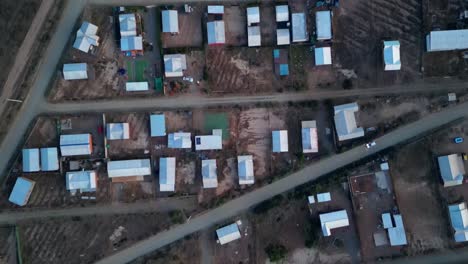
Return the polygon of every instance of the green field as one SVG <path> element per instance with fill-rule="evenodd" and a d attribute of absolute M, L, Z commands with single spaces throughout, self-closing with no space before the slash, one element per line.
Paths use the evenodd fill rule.
<path fill-rule="evenodd" d="M 148 66 L 148 62 L 146 61 L 127 61 L 126 64 L 128 77 L 128 81 L 132 81 L 137 82 L 147 81 L 145 77 L 145 70 Z"/>
<path fill-rule="evenodd" d="M 206 113 L 205 116 L 204 128 L 206 133 L 210 133 L 214 129 L 222 129 L 223 131 L 223 137 L 222 135 L 223 140 L 227 140 L 230 136 L 229 127 L 228 117 L 227 113 Z"/>

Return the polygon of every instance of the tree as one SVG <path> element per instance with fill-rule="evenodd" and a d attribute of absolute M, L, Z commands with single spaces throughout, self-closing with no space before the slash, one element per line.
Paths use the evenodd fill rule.
<path fill-rule="evenodd" d="M 287 250 L 285 246 L 281 244 L 269 244 L 265 249 L 265 251 L 269 258 L 271 262 L 276 262 L 285 258 L 287 253 Z"/>

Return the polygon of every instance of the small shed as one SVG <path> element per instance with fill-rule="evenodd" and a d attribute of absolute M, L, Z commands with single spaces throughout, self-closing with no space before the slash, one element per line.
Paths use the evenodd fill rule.
<path fill-rule="evenodd" d="M 210 159 L 208 160 L 202 160 L 202 173 L 203 187 L 206 188 L 217 188 L 218 184 L 217 177 L 217 167 L 216 160 L 214 159 Z"/>
<path fill-rule="evenodd" d="M 18 177 L 16 181 L 12 191 L 9 197 L 9 201 L 17 205 L 22 206 L 26 205 L 33 190 L 35 183 L 35 182 L 26 178 L 22 177 Z"/>
<path fill-rule="evenodd" d="M 85 63 L 72 63 L 68 64 L 64 64 L 63 67 L 63 75 L 65 80 L 77 80 L 88 79 L 87 70 L 87 64 Z"/>
<path fill-rule="evenodd" d="M 177 132 L 175 133 L 170 133 L 168 136 L 168 148 L 181 149 L 193 148 L 192 147 L 191 133 L 183 132 Z"/>
<path fill-rule="evenodd" d="M 448 187 L 458 185 L 462 185 L 465 173 L 465 169 L 462 157 L 460 154 L 449 154 L 451 155 L 442 156 L 438 157 L 438 162 L 440 174 L 443 181 L 444 187 Z"/>
<path fill-rule="evenodd" d="M 130 92 L 143 91 L 147 91 L 149 90 L 149 86 L 148 82 L 126 82 L 126 91 Z"/>
<path fill-rule="evenodd" d="M 332 37 L 332 26 L 331 22 L 332 12 L 330 11 L 320 11 L 316 12 L 316 36 L 317 40 L 330 40 Z"/>
<path fill-rule="evenodd" d="M 163 10 L 162 13 L 162 23 L 163 33 L 179 33 L 178 13 L 177 10 Z"/>
<path fill-rule="evenodd" d="M 449 205 L 449 213 L 451 225 L 454 232 L 454 236 L 455 242 L 464 242 L 468 241 L 468 212 L 465 201 L 461 203 Z"/>
<path fill-rule="evenodd" d="M 166 191 L 172 191 L 172 193 L 175 189 L 175 177 L 176 159 L 173 157 L 169 157 L 167 158 L 160 158 L 159 167 L 159 178 L 160 190 L 161 192 Z"/>
<path fill-rule="evenodd" d="M 276 13 L 276 22 L 285 22 L 289 21 L 289 9 L 288 5 L 279 5 L 275 7 Z"/>
<path fill-rule="evenodd" d="M 22 152 L 22 160 L 23 172 L 36 172 L 40 171 L 39 148 L 35 148 L 33 149 L 23 149 Z"/>
<path fill-rule="evenodd" d="M 339 142 L 342 141 L 362 137 L 364 136 L 364 130 L 362 127 L 358 127 L 357 124 L 355 113 L 359 111 L 359 106 L 356 102 L 352 103 L 340 105 L 334 107 L 334 116 L 335 126 L 337 133 Z"/>
<path fill-rule="evenodd" d="M 277 153 L 284 152 L 288 152 L 288 131 L 286 130 L 278 130 L 276 131 L 272 131 L 272 138 L 273 152 Z"/>
<path fill-rule="evenodd" d="M 235 223 L 234 223 L 227 226 L 220 228 L 216 230 L 217 236 L 220 244 L 223 245 L 233 241 L 241 238 L 241 235 L 237 224 Z"/>
<path fill-rule="evenodd" d="M 327 202 L 331 201 L 331 193 L 329 192 L 325 192 L 327 193 L 321 193 L 317 194 L 317 202 L 319 203 L 323 202 Z"/>
<path fill-rule="evenodd" d="M 207 10 L 209 15 L 210 14 L 224 14 L 224 6 L 222 5 L 208 5 Z"/>
<path fill-rule="evenodd" d="M 313 120 L 311 121 L 302 121 L 301 123 L 302 129 L 301 127 L 302 143 L 303 153 L 318 153 L 318 138 L 316 122 L 317 121 Z"/>
<path fill-rule="evenodd" d="M 150 123 L 151 137 L 157 137 L 166 136 L 166 130 L 165 119 L 165 115 L 163 114 L 151 114 L 150 119 Z"/>
<path fill-rule="evenodd" d="M 92 192 L 96 191 L 97 183 L 96 171 L 74 171 L 72 172 L 67 172 L 65 176 L 66 178 L 66 189 L 73 193 L 77 191 L 84 192 Z"/>
<path fill-rule="evenodd" d="M 278 29 L 276 30 L 277 34 L 277 45 L 289 45 L 290 43 L 290 32 L 288 28 L 281 28 L 283 29 Z"/>
<path fill-rule="evenodd" d="M 182 77 L 183 75 L 183 71 L 187 69 L 186 58 L 185 54 L 171 54 L 169 55 L 164 55 L 164 57 L 165 77 Z"/>
<path fill-rule="evenodd" d="M 129 123 L 108 123 L 106 126 L 106 136 L 108 140 L 117 140 L 128 139 L 130 138 L 129 129 Z"/>
<path fill-rule="evenodd" d="M 400 50 L 400 42 L 398 41 L 384 41 L 383 55 L 384 59 L 384 67 L 385 71 L 390 71 L 399 70 L 401 69 Z"/>
<path fill-rule="evenodd" d="M 319 48 L 315 48 L 315 65 L 319 66 L 322 65 L 331 65 L 332 63 L 331 51 L 331 47 L 321 47 Z"/>
<path fill-rule="evenodd" d="M 261 34 L 260 27 L 258 26 L 249 26 L 248 29 L 248 46 L 251 47 L 256 47 L 261 46 Z"/>
<path fill-rule="evenodd" d="M 41 170 L 44 171 L 55 171 L 59 170 L 58 149 L 55 147 L 52 147 L 48 148 L 42 148 L 40 149 L 41 163 Z"/>
<path fill-rule="evenodd" d="M 252 26 L 254 24 L 260 23 L 260 10 L 258 6 L 254 6 L 256 7 L 248 7 L 247 10 L 247 24 L 248 26 Z"/>
<path fill-rule="evenodd" d="M 245 155 L 243 156 L 238 156 L 238 168 L 239 184 L 242 185 L 250 184 L 254 184 L 254 173 L 253 160 L 253 156 L 251 155 Z"/>

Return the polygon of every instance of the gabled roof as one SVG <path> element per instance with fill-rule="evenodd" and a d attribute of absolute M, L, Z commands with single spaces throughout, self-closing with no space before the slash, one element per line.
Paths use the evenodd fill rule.
<path fill-rule="evenodd" d="M 331 19 L 332 14 L 331 11 L 320 11 L 316 12 L 316 34 L 317 40 L 327 40 L 332 38 L 332 34 Z"/>
<path fill-rule="evenodd" d="M 249 26 L 248 29 L 248 46 L 250 47 L 261 46 L 261 36 L 260 27 L 258 26 Z"/>
<path fill-rule="evenodd" d="M 251 155 L 247 155 L 243 156 L 238 156 L 238 168 L 239 184 L 253 184 L 254 182 L 254 173 L 253 160 L 253 156 Z"/>
<path fill-rule="evenodd" d="M 117 177 L 125 177 L 140 176 L 144 176 L 151 175 L 151 164 L 150 159 L 135 159 L 133 160 L 129 160 L 109 161 L 107 164 L 108 175 L 110 178 Z"/>
<path fill-rule="evenodd" d="M 225 28 L 224 21 L 217 20 L 219 21 L 212 21 L 207 23 L 207 25 L 208 45 L 223 44 L 225 43 Z"/>
<path fill-rule="evenodd" d="M 204 135 L 202 136 L 196 136 L 195 139 L 195 149 L 198 150 L 218 150 L 222 149 L 222 136 L 220 135 Z"/>
<path fill-rule="evenodd" d="M 282 22 L 289 21 L 289 10 L 288 5 L 279 5 L 275 7 L 276 13 L 276 22 Z"/>
<path fill-rule="evenodd" d="M 131 51 L 138 50 L 136 51 L 143 50 L 143 40 L 141 36 L 129 36 L 127 37 L 122 37 L 120 41 L 121 45 L 121 50 L 124 51 Z"/>
<path fill-rule="evenodd" d="M 77 32 L 75 41 L 73 45 L 73 47 L 87 53 L 89 50 L 91 45 L 96 46 L 98 46 L 99 37 L 96 35 L 98 28 L 98 27 L 90 23 L 85 21 Z"/>
<path fill-rule="evenodd" d="M 162 22 L 163 32 L 168 33 L 177 33 L 179 32 L 178 13 L 176 10 L 163 10 L 162 13 Z"/>
<path fill-rule="evenodd" d="M 66 189 L 72 191 L 80 190 L 82 192 L 92 192 L 96 190 L 97 183 L 96 172 L 94 171 L 74 171 L 72 172 L 67 172 L 65 176 L 66 178 Z"/>
<path fill-rule="evenodd" d="M 462 158 L 460 154 L 450 154 L 452 155 L 442 156 L 438 157 L 439 170 L 445 187 L 450 186 L 458 185 L 462 184 L 464 175 L 465 174 L 465 170 Z"/>
<path fill-rule="evenodd" d="M 203 187 L 206 188 L 216 188 L 218 184 L 217 177 L 217 166 L 216 161 L 215 159 L 211 159 L 209 160 L 202 160 L 202 173 Z"/>
<path fill-rule="evenodd" d="M 159 177 L 160 191 L 174 191 L 175 189 L 175 164 L 176 160 L 173 156 L 169 158 L 160 158 L 159 167 Z"/>
<path fill-rule="evenodd" d="M 290 33 L 288 28 L 284 28 L 282 29 L 278 29 L 276 30 L 277 34 L 277 45 L 289 45 L 290 43 Z"/>
<path fill-rule="evenodd" d="M 39 155 L 39 151 L 38 147 L 33 149 L 23 149 L 22 152 L 22 158 L 23 172 L 36 172 L 40 171 Z"/>
<path fill-rule="evenodd" d="M 391 218 L 391 214 L 389 213 L 385 213 L 381 215 L 383 224 L 383 228 L 386 229 L 391 228 L 393 227 L 393 223 Z"/>
<path fill-rule="evenodd" d="M 330 65 L 332 64 L 331 49 L 330 47 L 321 47 L 319 48 L 315 48 L 315 65 L 319 66 L 320 65 Z"/>
<path fill-rule="evenodd" d="M 272 138 L 273 144 L 272 142 L 273 148 L 273 152 L 279 153 L 280 152 L 288 152 L 288 131 L 286 130 L 278 130 L 276 131 L 272 131 Z"/>
<path fill-rule="evenodd" d="M 152 114 L 150 117 L 150 123 L 151 137 L 167 136 L 166 135 L 165 116 L 164 114 Z"/>
<path fill-rule="evenodd" d="M 108 140 L 112 140 L 129 139 L 130 135 L 129 134 L 129 123 L 108 123 L 106 126 L 106 136 Z"/>
<path fill-rule="evenodd" d="M 69 135 L 60 135 L 60 150 L 62 156 L 69 156 L 90 155 L 92 152 L 92 141 L 91 134 L 73 134 Z"/>
<path fill-rule="evenodd" d="M 322 214 L 319 215 L 320 220 L 323 234 L 325 236 L 330 236 L 331 234 L 331 230 L 337 228 L 348 226 L 349 224 L 348 216 L 346 210 L 340 210 L 342 211 L 338 211 Z"/>
<path fill-rule="evenodd" d="M 362 127 L 357 127 L 356 119 L 355 114 L 359 109 L 358 103 L 351 103 L 349 104 L 339 105 L 334 107 L 334 115 L 335 125 L 339 141 L 343 141 L 346 140 L 360 137 L 364 136 L 364 131 Z"/>
<path fill-rule="evenodd" d="M 132 92 L 135 91 L 147 91 L 149 88 L 148 82 L 126 82 L 126 91 Z"/>
<path fill-rule="evenodd" d="M 305 13 L 293 13 L 292 16 L 292 41 L 295 42 L 301 42 L 306 41 L 308 40 L 308 36 Z"/>
<path fill-rule="evenodd" d="M 167 55 L 164 55 L 165 76 L 168 77 L 182 77 L 183 75 L 183 70 L 187 70 L 186 58 L 185 54 L 171 54 Z"/>
<path fill-rule="evenodd" d="M 34 181 L 27 179 L 23 177 L 18 177 L 16 181 L 12 191 L 9 197 L 9 201 L 17 205 L 22 206 L 26 205 L 29 199 L 31 193 L 34 187 L 35 183 Z"/>
<path fill-rule="evenodd" d="M 216 230 L 217 236 L 220 243 L 222 245 L 241 238 L 241 235 L 239 231 L 238 224 L 234 223 L 227 226 L 220 228 Z"/>
<path fill-rule="evenodd" d="M 463 242 L 468 241 L 468 211 L 466 207 L 466 203 L 464 201 L 463 203 L 450 205 L 449 207 L 449 211 L 452 228 L 455 230 L 454 237 L 456 242 Z"/>
<path fill-rule="evenodd" d="M 384 48 L 383 52 L 385 68 L 386 71 L 395 70 L 400 70 L 401 68 L 400 53 L 400 45 L 399 41 L 384 41 Z"/>
<path fill-rule="evenodd" d="M 426 36 L 427 51 L 431 52 L 432 51 L 444 51 L 464 49 L 468 49 L 468 29 L 461 29 L 457 30 L 450 30 L 436 31 L 432 31 Z"/>
<path fill-rule="evenodd" d="M 387 229 L 391 246 L 399 246 L 406 245 L 407 243 L 406 235 L 401 215 L 394 214 L 393 217 L 395 223 L 395 227 L 392 227 Z"/>
<path fill-rule="evenodd" d="M 42 148 L 40 149 L 41 163 L 41 170 L 44 171 L 54 171 L 59 170 L 58 151 L 56 147 L 53 147 L 49 148 Z"/>
<path fill-rule="evenodd" d="M 71 63 L 69 64 L 64 64 L 63 67 L 63 71 L 64 79 L 67 80 L 71 80 L 88 79 L 87 72 L 87 64 L 85 63 Z"/>
<path fill-rule="evenodd" d="M 318 137 L 317 132 L 316 121 L 314 120 L 312 121 L 302 121 L 301 123 L 302 129 L 301 129 L 303 153 L 317 153 L 318 151 Z"/>
<path fill-rule="evenodd" d="M 129 36 L 135 36 L 137 35 L 136 26 L 136 18 L 135 14 L 120 14 L 119 17 L 120 28 L 120 32 L 121 38 L 123 38 Z"/>
<path fill-rule="evenodd" d="M 247 25 L 250 26 L 255 23 L 260 23 L 260 10 L 258 6 L 254 7 L 248 7 L 247 10 Z"/>
<path fill-rule="evenodd" d="M 177 132 L 175 133 L 170 133 L 168 136 L 168 148 L 192 148 L 191 133 L 181 132 Z"/>

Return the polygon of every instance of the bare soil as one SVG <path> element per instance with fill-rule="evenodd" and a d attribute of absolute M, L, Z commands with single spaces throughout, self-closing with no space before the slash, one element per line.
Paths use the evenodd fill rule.
<path fill-rule="evenodd" d="M 2 246 L 0 249 L 0 263 L 9 264 L 16 264 L 18 263 L 17 258 L 17 251 L 15 229 L 14 227 L 1 227 L 0 230 L 0 240 L 2 244 Z"/>
<path fill-rule="evenodd" d="M 206 32 L 202 32 L 202 20 L 203 16 L 206 11 L 206 5 L 195 3 L 191 3 L 190 5 L 193 9 L 192 13 L 185 13 L 184 6 L 176 6 L 178 13 L 179 33 L 175 35 L 168 33 L 161 33 L 162 45 L 163 48 L 202 47 L 204 38 L 203 37 Z"/>

